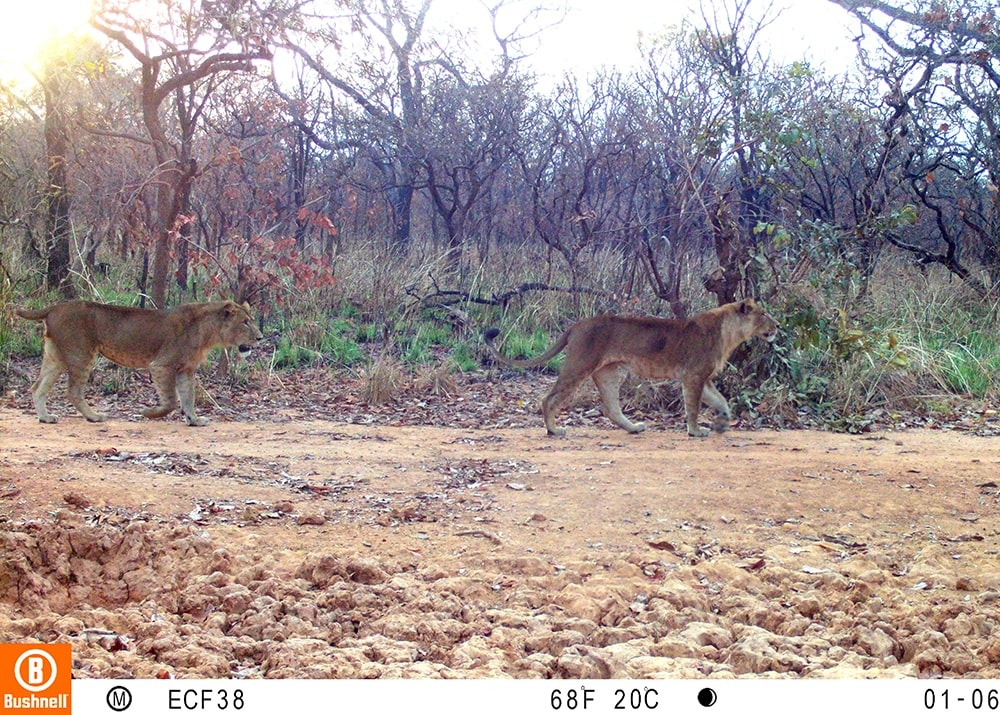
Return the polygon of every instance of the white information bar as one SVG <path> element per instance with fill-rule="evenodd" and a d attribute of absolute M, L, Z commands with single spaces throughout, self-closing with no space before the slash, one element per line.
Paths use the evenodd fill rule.
<path fill-rule="evenodd" d="M 294 713 L 398 713 L 436 715 L 479 715 L 489 713 L 535 714 L 630 713 L 765 713 L 769 715 L 812 713 L 835 713 L 842 715 L 928 713 L 1000 713 L 1000 680 L 883 680 L 873 681 L 819 680 L 647 680 L 643 681 L 605 680 L 453 680 L 73 680 L 72 711 L 84 715 L 105 715 L 118 712 L 146 715 L 173 715 L 179 713 L 210 713 L 234 715 L 290 715 Z"/>

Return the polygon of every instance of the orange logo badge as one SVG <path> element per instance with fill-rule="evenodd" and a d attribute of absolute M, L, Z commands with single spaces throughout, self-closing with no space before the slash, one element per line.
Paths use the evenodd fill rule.
<path fill-rule="evenodd" d="M 71 712 L 72 657 L 70 644 L 0 644 L 0 712 L 4 715 L 16 713 L 22 715 L 53 715 Z"/>

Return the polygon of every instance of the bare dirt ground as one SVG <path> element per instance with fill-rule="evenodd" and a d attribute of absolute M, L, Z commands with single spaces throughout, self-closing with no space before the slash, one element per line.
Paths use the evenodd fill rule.
<path fill-rule="evenodd" d="M 460 398 L 411 398 L 381 409 L 359 405 L 354 386 L 328 384 L 318 375 L 295 384 L 212 389 L 217 402 L 201 409 L 214 422 L 206 428 L 187 428 L 177 416 L 155 423 L 135 416 L 153 398 L 147 380 L 122 385 L 121 396 L 91 396 L 112 419 L 90 425 L 58 398 L 51 400 L 59 425 L 39 425 L 23 387 L 0 400 L 0 633 L 5 640 L 73 643 L 76 677 L 900 677 L 933 676 L 1000 677 L 999 440 L 956 430 L 903 428 L 855 436 L 810 430 L 735 430 L 703 440 L 689 439 L 674 419 L 646 415 L 649 432 L 631 437 L 583 409 L 570 415 L 567 439 L 547 439 L 533 405 L 550 380 L 465 386 Z"/>

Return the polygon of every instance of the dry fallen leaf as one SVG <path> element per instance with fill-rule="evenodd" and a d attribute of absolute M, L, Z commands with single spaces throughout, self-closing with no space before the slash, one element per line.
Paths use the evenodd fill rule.
<path fill-rule="evenodd" d="M 809 574 L 821 574 L 830 573 L 832 570 L 828 568 L 814 567 L 815 566 L 806 565 L 802 567 L 802 571 Z"/>

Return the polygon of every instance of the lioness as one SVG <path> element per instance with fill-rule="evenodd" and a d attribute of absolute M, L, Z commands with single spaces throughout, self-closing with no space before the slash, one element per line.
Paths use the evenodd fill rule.
<path fill-rule="evenodd" d="M 102 304 L 86 301 L 67 301 L 39 310 L 17 309 L 17 314 L 22 318 L 42 321 L 45 329 L 43 358 L 39 377 L 31 388 L 39 421 L 51 424 L 58 420 L 46 410 L 46 395 L 63 372 L 69 373 L 68 398 L 86 419 L 93 422 L 103 421 L 108 416 L 94 411 L 85 400 L 84 391 L 98 353 L 118 364 L 135 369 L 148 368 L 159 396 L 159 406 L 143 410 L 146 418 L 162 418 L 174 410 L 179 404 L 189 426 L 204 426 L 209 420 L 197 416 L 195 410 L 195 371 L 212 348 L 237 346 L 243 355 L 263 336 L 251 318 L 248 305 L 241 306 L 231 301 L 186 304 L 167 310 L 151 310 Z"/>
<path fill-rule="evenodd" d="M 533 367 L 542 365 L 565 349 L 566 357 L 555 385 L 542 402 L 542 412 L 548 434 L 561 437 L 566 431 L 556 426 L 555 418 L 580 383 L 589 376 L 593 378 L 602 402 L 603 412 L 610 420 L 630 433 L 638 433 L 645 429 L 644 423 L 634 423 L 622 414 L 618 390 L 629 368 L 640 377 L 650 379 L 678 379 L 682 384 L 688 434 L 695 437 L 705 437 L 710 431 L 698 426 L 697 420 L 702 400 L 715 410 L 713 429 L 720 433 L 725 431 L 731 418 L 730 406 L 712 383 L 712 379 L 739 345 L 756 335 L 773 342 L 778 326 L 752 299 L 740 302 L 731 303 L 684 320 L 647 317 L 597 316 L 572 325 L 543 355 L 527 360 L 513 360 L 503 357 L 493 343 L 499 331 L 493 327 L 484 333 L 484 339 L 492 354 L 503 363 L 518 367 Z"/>

